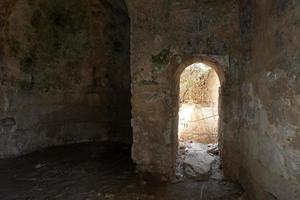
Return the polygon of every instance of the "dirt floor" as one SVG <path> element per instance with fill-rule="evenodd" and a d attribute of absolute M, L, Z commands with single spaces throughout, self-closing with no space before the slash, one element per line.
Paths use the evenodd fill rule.
<path fill-rule="evenodd" d="M 50 148 L 24 156 L 12 159 L 0 160 L 0 199 L 5 200 L 105 200 L 119 199 L 130 200 L 225 200 L 237 200 L 241 194 L 239 187 L 232 183 L 221 180 L 210 179 L 206 181 L 196 181 L 183 175 L 179 178 L 171 183 L 163 184 L 152 183 L 141 181 L 135 173 L 135 168 L 130 158 L 130 148 L 119 144 L 105 143 L 86 143 Z"/>

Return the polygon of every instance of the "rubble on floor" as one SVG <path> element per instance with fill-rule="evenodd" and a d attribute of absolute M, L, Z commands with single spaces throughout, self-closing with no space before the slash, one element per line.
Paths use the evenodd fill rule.
<path fill-rule="evenodd" d="M 187 154 L 183 162 L 183 164 L 184 172 L 188 175 L 196 179 L 197 180 L 207 180 L 211 174 L 212 163 L 215 161 L 215 158 L 206 153 L 200 152 L 191 152 Z"/>
<path fill-rule="evenodd" d="M 218 154 L 218 144 L 206 144 L 198 143 L 190 141 L 191 142 L 180 142 L 179 146 L 179 150 L 177 162 L 178 167 L 177 170 L 177 176 L 182 177 L 185 175 L 199 181 L 204 180 L 212 179 L 217 180 L 223 180 L 223 174 L 219 168 L 220 164 L 220 160 Z"/>

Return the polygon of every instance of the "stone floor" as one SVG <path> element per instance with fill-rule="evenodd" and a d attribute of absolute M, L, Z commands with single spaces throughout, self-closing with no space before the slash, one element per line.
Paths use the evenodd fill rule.
<path fill-rule="evenodd" d="M 190 178 L 184 176 L 172 183 L 164 184 L 160 184 L 141 181 L 135 173 L 133 164 L 130 158 L 130 147 L 109 143 L 86 143 L 50 148 L 24 156 L 16 158 L 4 160 L 0 160 L 0 199 L 5 200 L 106 200 L 118 199 L 131 200 L 226 200 L 237 200 L 241 196 L 241 192 L 235 184 L 221 180 L 214 179 L 210 178 L 205 181 L 196 181 Z"/>

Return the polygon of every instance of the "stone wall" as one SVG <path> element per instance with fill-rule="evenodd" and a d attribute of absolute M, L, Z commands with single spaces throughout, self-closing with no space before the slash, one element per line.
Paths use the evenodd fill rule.
<path fill-rule="evenodd" d="M 249 199 L 277 200 L 283 200 L 300 199 L 300 82 L 300 1 L 275 1 L 261 0 L 252 3 L 253 14 L 252 49 L 249 65 L 245 66 L 244 81 L 242 88 L 243 107 L 242 112 L 243 123 L 240 132 L 241 149 L 243 160 L 241 160 L 240 177 L 241 182 L 249 192 Z"/>
<path fill-rule="evenodd" d="M 137 165 L 139 171 L 157 175 L 163 179 L 168 179 L 173 175 L 177 145 L 178 78 L 183 69 L 191 64 L 202 61 L 213 63 L 221 80 L 220 99 L 220 146 L 223 169 L 226 177 L 241 183 L 248 193 L 248 200 L 282 200 L 299 199 L 300 150 L 299 146 L 299 84 L 299 43 L 299 2 L 292 0 L 285 1 L 253 0 L 229 1 L 212 1 L 208 0 L 198 1 L 179 0 L 175 1 L 151 0 L 143 1 L 127 0 L 132 25 L 131 46 L 133 136 L 134 140 L 133 151 L 133 158 Z M 229 58 L 227 63 L 225 58 Z"/>
<path fill-rule="evenodd" d="M 175 158 L 177 151 L 178 107 L 179 87 L 179 77 L 184 68 L 196 62 L 203 62 L 215 68 L 222 82 L 221 96 L 223 104 L 220 115 L 220 139 L 224 147 L 224 154 L 233 155 L 238 159 L 239 153 L 239 147 L 230 145 L 237 135 L 239 119 L 238 112 L 240 104 L 239 91 L 239 70 L 243 65 L 241 54 L 244 48 L 241 44 L 239 19 L 240 13 L 239 6 L 236 1 L 221 0 L 217 1 L 199 1 L 181 0 L 177 1 L 161 0 L 127 0 L 131 21 L 131 62 L 132 84 L 132 121 L 134 141 L 133 150 L 133 158 L 137 165 L 139 171 L 156 175 L 162 179 L 170 179 L 174 172 Z M 222 133 L 229 134 L 224 137 Z M 225 148 L 227 144 L 231 148 Z"/>
<path fill-rule="evenodd" d="M 130 97 L 129 36 L 130 26 L 126 7 L 124 2 L 117 0 L 71 0 L 1 0 L 0 5 L 0 141 L 0 158 L 23 154 L 44 147 L 69 143 L 99 140 L 110 140 L 131 143 L 130 121 L 131 115 Z"/>
<path fill-rule="evenodd" d="M 179 78 L 185 67 L 197 62 L 207 63 L 216 70 L 221 81 L 220 102 L 219 139 L 223 169 L 227 178 L 240 182 L 247 192 L 250 200 L 284 200 L 299 199 L 300 167 L 300 134 L 299 67 L 300 3 L 295 0 L 256 0 L 126 0 L 131 21 L 131 45 L 129 45 L 129 23 L 125 6 L 120 0 L 1 0 L 0 5 L 0 158 L 7 157 L 25 153 L 48 146 L 77 142 L 97 140 L 108 140 L 130 142 L 130 91 L 129 46 L 131 47 L 131 76 L 133 144 L 132 155 L 139 171 L 155 175 L 164 180 L 170 179 L 174 174 L 177 145 Z"/>

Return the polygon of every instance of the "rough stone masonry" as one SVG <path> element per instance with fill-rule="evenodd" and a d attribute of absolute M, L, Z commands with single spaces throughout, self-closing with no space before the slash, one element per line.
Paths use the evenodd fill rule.
<path fill-rule="evenodd" d="M 285 200 L 300 199 L 300 94 L 299 88 L 300 84 L 300 27 L 299 23 L 300 15 L 300 2 L 291 0 L 285 1 L 272 1 L 268 0 L 256 1 L 247 0 L 237 1 L 212 1 L 208 0 L 192 1 L 186 0 L 172 1 L 164 0 L 141 1 L 127 0 L 131 23 L 131 60 L 132 94 L 133 157 L 140 171 L 159 175 L 165 179 L 172 177 L 177 146 L 178 76 L 184 68 L 195 62 L 203 62 L 211 65 L 218 73 L 221 80 L 220 118 L 219 139 L 223 169 L 227 177 L 240 182 L 249 194 L 249 199 L 280 199 Z"/>
<path fill-rule="evenodd" d="M 90 141 L 115 141 L 133 144 L 132 157 L 140 173 L 157 177 L 161 180 L 170 180 L 174 175 L 178 141 L 177 133 L 178 117 L 179 78 L 182 71 L 188 66 L 196 62 L 202 62 L 213 68 L 217 73 L 221 82 L 219 113 L 219 141 L 222 166 L 226 178 L 241 183 L 250 200 L 300 200 L 300 23 L 300 2 L 296 0 L 128 0 L 26 0 L 0 0 L 0 158 L 6 158 L 28 153 L 45 147 Z"/>

